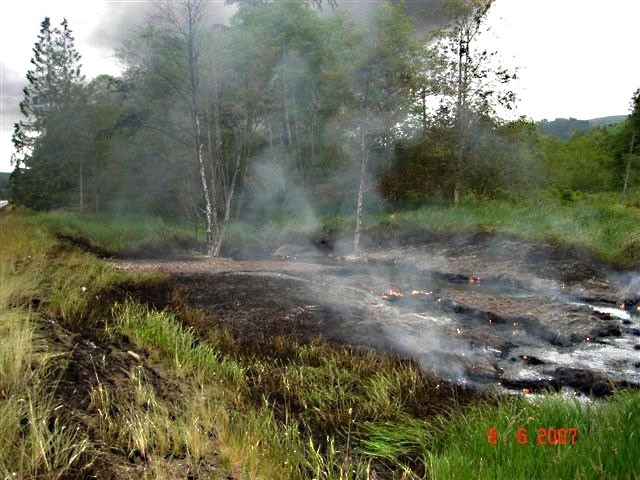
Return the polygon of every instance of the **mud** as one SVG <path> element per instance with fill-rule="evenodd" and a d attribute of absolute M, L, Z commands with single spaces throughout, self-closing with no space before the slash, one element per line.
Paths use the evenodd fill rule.
<path fill-rule="evenodd" d="M 418 361 L 427 372 L 454 383 L 504 391 L 566 390 L 593 396 L 607 395 L 614 386 L 640 386 L 640 322 L 635 272 L 621 272 L 584 251 L 524 242 L 510 236 L 485 233 L 472 235 L 414 232 L 370 246 L 364 258 L 355 260 L 341 254 L 332 243 L 289 243 L 272 249 L 271 256 L 257 251 L 253 260 L 244 251 L 239 261 L 229 258 L 211 259 L 195 254 L 178 258 L 120 260 L 117 265 L 128 270 L 161 270 L 170 275 L 172 285 L 189 304 L 206 312 L 210 325 L 230 327 L 243 343 L 258 344 L 280 334 L 306 342 L 318 337 L 349 347 L 372 349 Z"/>

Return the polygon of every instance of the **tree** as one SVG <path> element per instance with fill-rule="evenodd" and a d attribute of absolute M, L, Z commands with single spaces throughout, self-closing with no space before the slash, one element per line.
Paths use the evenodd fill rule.
<path fill-rule="evenodd" d="M 34 67 L 26 73 L 28 84 L 23 90 L 23 99 L 19 106 L 25 118 L 14 125 L 13 142 L 16 152 L 12 160 L 16 168 L 12 180 L 15 199 L 35 208 L 49 208 L 67 203 L 69 190 L 74 185 L 70 179 L 73 171 L 77 172 L 81 208 L 83 203 L 82 182 L 83 178 L 82 153 L 76 148 L 72 139 L 74 135 L 81 135 L 83 122 L 80 117 L 83 98 L 83 77 L 80 71 L 80 55 L 75 48 L 73 35 L 65 18 L 61 24 L 61 28 L 51 28 L 50 18 L 46 16 L 41 25 L 41 30 L 33 50 L 34 55 L 31 61 Z"/>
<path fill-rule="evenodd" d="M 214 256 L 216 241 L 214 234 L 214 209 L 204 149 L 201 72 L 201 57 L 206 46 L 207 34 L 205 30 L 206 3 L 201 0 L 185 0 L 157 5 L 157 12 L 148 26 L 119 51 L 119 56 L 130 66 L 126 74 L 135 84 L 144 89 L 149 102 L 148 114 L 144 121 L 145 127 L 161 132 L 168 142 L 190 148 L 192 161 L 196 166 L 206 230 L 207 254 Z"/>
<path fill-rule="evenodd" d="M 353 85 L 358 137 L 359 162 L 360 170 L 356 203 L 356 223 L 354 231 L 354 256 L 360 256 L 360 241 L 364 218 L 364 197 L 366 188 L 368 167 L 371 157 L 371 151 L 373 146 L 392 148 L 391 130 L 407 111 L 412 72 L 412 55 L 414 51 L 412 42 L 413 26 L 409 18 L 405 15 L 403 5 L 384 2 L 376 11 L 367 30 L 363 36 L 357 56 L 354 60 Z"/>
<path fill-rule="evenodd" d="M 503 68 L 492 64 L 492 60 L 497 53 L 477 48 L 477 41 L 482 32 L 483 23 L 494 0 L 459 0 L 449 4 L 454 21 L 442 31 L 441 38 L 432 46 L 428 48 L 426 53 L 430 61 L 430 91 L 434 92 L 440 100 L 438 115 L 440 122 L 453 128 L 455 132 L 456 142 L 452 165 L 452 189 L 454 205 L 459 203 L 461 187 L 472 138 L 472 131 L 483 131 L 495 116 L 497 105 L 510 109 L 515 99 L 513 92 L 503 89 L 504 85 L 517 76 Z"/>
<path fill-rule="evenodd" d="M 627 121 L 631 132 L 628 152 L 626 156 L 626 165 L 623 186 L 619 201 L 622 203 L 626 200 L 626 197 L 634 154 L 637 148 L 637 144 L 640 143 L 640 88 L 634 92 L 631 103 L 631 113 Z"/>

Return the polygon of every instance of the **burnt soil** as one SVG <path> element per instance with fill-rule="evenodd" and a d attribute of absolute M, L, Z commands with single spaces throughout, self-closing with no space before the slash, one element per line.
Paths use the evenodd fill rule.
<path fill-rule="evenodd" d="M 567 390 L 579 395 L 606 396 L 616 386 L 640 386 L 640 322 L 638 306 L 640 297 L 635 272 L 624 272 L 598 260 L 588 252 L 547 243 L 529 243 L 503 234 L 446 234 L 417 231 L 369 245 L 364 258 L 356 259 L 341 255 L 338 242 L 317 237 L 307 240 L 303 238 L 269 249 L 242 253 L 232 245 L 228 251 L 236 257 L 210 259 L 196 252 L 161 255 L 156 251 L 147 259 L 141 251 L 135 258 L 112 260 L 121 268 L 132 271 L 161 271 L 169 275 L 169 285 L 188 306 L 204 311 L 206 320 L 195 326 L 205 337 L 207 328 L 228 327 L 248 351 L 257 351 L 275 337 L 284 336 L 304 343 L 320 337 L 332 343 L 358 349 L 371 349 L 418 362 L 426 372 L 454 384 L 501 391 Z"/>

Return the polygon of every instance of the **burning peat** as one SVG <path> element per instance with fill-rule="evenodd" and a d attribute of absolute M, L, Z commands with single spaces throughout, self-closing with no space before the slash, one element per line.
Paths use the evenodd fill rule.
<path fill-rule="evenodd" d="M 190 302 L 208 311 L 213 322 L 233 328 L 246 342 L 260 342 L 273 335 L 285 335 L 305 341 L 321 336 L 333 342 L 357 348 L 370 348 L 418 361 L 426 371 L 445 380 L 473 387 L 530 392 L 565 389 L 599 397 L 610 392 L 613 386 L 640 386 L 640 319 L 637 299 L 614 282 L 608 266 L 570 252 L 560 252 L 553 246 L 527 244 L 506 236 L 486 236 L 427 237 L 424 241 L 396 242 L 368 253 L 367 261 L 355 262 L 328 256 L 318 260 L 317 255 L 306 257 L 302 248 L 296 261 L 277 259 L 219 263 L 217 269 L 210 265 L 199 273 L 176 275 L 176 282 Z"/>

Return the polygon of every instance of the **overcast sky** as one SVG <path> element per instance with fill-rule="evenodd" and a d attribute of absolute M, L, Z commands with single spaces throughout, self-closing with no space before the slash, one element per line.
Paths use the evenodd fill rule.
<path fill-rule="evenodd" d="M 502 65 L 511 68 L 518 67 L 520 79 L 514 87 L 520 99 L 517 114 L 530 117 L 536 120 L 570 116 L 583 119 L 628 113 L 631 96 L 640 85 L 640 67 L 637 34 L 640 0 L 496 0 L 488 20 L 491 30 L 484 40 L 490 48 L 499 52 Z M 117 74 L 119 70 L 113 58 L 113 50 L 125 35 L 151 7 L 150 2 L 90 0 L 10 0 L 3 2 L 0 20 L 0 94 L 0 171 L 10 171 L 10 158 L 13 148 L 10 140 L 14 122 L 19 119 L 19 102 L 42 19 L 48 15 L 57 26 L 65 15 L 76 38 L 76 46 L 82 56 L 83 72 L 89 79 L 103 73 Z M 221 1 L 211 1 L 214 14 L 221 22 L 234 12 Z M 375 2 L 360 0 L 342 0 L 353 12 L 366 11 Z M 442 0 L 420 1 L 410 0 L 411 9 L 420 10 L 420 4 L 425 4 L 428 16 Z"/>

